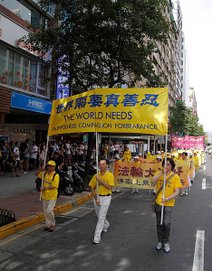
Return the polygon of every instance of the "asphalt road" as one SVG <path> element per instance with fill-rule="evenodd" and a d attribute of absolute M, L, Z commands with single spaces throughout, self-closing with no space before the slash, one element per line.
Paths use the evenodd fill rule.
<path fill-rule="evenodd" d="M 102 241 L 99 245 L 92 244 L 92 238 L 96 223 L 96 219 L 93 208 L 92 203 L 88 203 L 68 213 L 57 218 L 57 230 L 52 233 L 43 232 L 43 225 L 39 225 L 0 241 L 0 270 L 9 271 L 17 270 L 50 271 L 59 270 L 66 271 L 70 270 L 79 271 L 83 270 L 90 271 L 165 271 L 212 271 L 212 259 L 211 255 L 212 245 L 212 199 L 211 195 L 212 189 L 212 161 L 208 155 L 206 166 L 201 169 L 196 178 L 189 195 L 178 197 L 172 219 L 172 226 L 170 242 L 171 244 L 171 252 L 167 254 L 163 251 L 155 251 L 155 245 L 157 244 L 156 227 L 156 219 L 150 208 L 150 203 L 153 196 L 149 191 L 142 191 L 138 194 L 131 194 L 130 191 L 126 190 L 119 194 L 114 194 L 112 203 L 109 211 L 108 218 L 111 224 L 108 232 L 103 234 Z M 202 189 L 202 182 L 205 181 L 205 189 Z"/>

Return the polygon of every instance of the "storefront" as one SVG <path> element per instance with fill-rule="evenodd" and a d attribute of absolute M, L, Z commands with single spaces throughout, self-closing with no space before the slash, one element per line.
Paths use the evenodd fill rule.
<path fill-rule="evenodd" d="M 42 19 L 44 23 L 48 17 L 38 12 L 34 4 L 30 5 L 29 1 L 23 1 L 23 4 L 18 1 L 3 1 L 0 5 L 0 68 L 0 140 L 5 141 L 5 140 L 22 142 L 26 139 L 34 140 L 38 143 L 46 139 L 49 115 L 51 110 L 51 103 L 49 100 L 50 95 L 49 76 L 50 72 L 48 63 L 51 59 L 50 52 L 44 55 L 40 52 L 33 49 L 31 45 L 24 42 L 23 37 L 28 35 L 31 30 L 28 25 L 33 24 Z M 16 7 L 19 7 L 19 13 L 16 15 Z"/>
<path fill-rule="evenodd" d="M 17 141 L 21 142 L 26 139 L 35 140 L 38 142 L 45 140 L 48 128 L 48 120 L 51 110 L 52 103 L 50 101 L 23 94 L 13 91 L 11 94 L 10 113 L 5 115 L 5 123 L 0 125 L 0 136 L 8 137 L 8 141 Z"/>

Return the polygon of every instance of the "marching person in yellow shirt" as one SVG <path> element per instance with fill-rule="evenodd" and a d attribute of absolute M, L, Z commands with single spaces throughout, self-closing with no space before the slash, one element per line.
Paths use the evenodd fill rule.
<path fill-rule="evenodd" d="M 126 162 L 130 162 L 131 158 L 131 151 L 130 153 L 129 146 L 128 148 L 126 145 L 125 150 L 123 154 L 123 157 Z"/>
<path fill-rule="evenodd" d="M 89 184 L 93 196 L 94 202 L 94 206 L 96 214 L 98 218 L 98 219 L 94 235 L 93 244 L 97 244 L 101 242 L 101 233 L 103 232 L 107 232 L 108 228 L 110 225 L 106 218 L 107 214 L 111 201 L 111 197 L 112 191 L 114 184 L 114 177 L 112 173 L 108 171 L 108 164 L 107 160 L 100 160 L 99 165 L 100 172 L 99 173 L 94 175 L 91 180 Z"/>
<path fill-rule="evenodd" d="M 43 184 L 40 189 L 42 194 L 41 199 L 42 197 L 42 202 L 43 210 L 45 218 L 45 223 L 46 225 L 45 230 L 52 232 L 55 230 L 55 219 L 54 212 L 53 210 L 56 204 L 58 193 L 59 180 L 60 180 L 59 174 L 55 172 L 56 164 L 54 161 L 50 160 L 47 164 L 47 170 L 45 171 L 40 171 L 38 175 L 38 178 L 42 179 L 43 177 Z"/>
<path fill-rule="evenodd" d="M 194 155 L 193 160 L 194 158 L 195 168 L 196 172 L 198 172 L 200 167 L 200 163 L 199 158 L 197 152 L 193 152 Z"/>
<path fill-rule="evenodd" d="M 169 238 L 171 226 L 171 216 L 175 202 L 175 198 L 179 195 L 180 189 L 182 186 L 179 176 L 173 172 L 175 165 L 174 161 L 170 158 L 167 158 L 166 168 L 164 168 L 165 164 L 165 160 L 163 160 L 162 165 L 163 169 L 155 174 L 155 175 L 152 179 L 152 181 L 156 186 L 157 189 L 155 199 L 156 204 L 154 210 L 156 214 L 157 225 L 158 243 L 155 250 L 160 250 L 163 248 L 167 254 L 170 250 Z M 166 179 L 164 197 L 163 199 L 163 193 L 164 173 L 166 173 Z M 163 222 L 161 226 L 161 215 L 162 205 L 164 205 Z"/>

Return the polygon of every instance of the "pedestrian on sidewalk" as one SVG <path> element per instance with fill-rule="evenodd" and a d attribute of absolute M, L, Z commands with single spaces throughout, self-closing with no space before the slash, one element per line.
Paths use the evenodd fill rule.
<path fill-rule="evenodd" d="M 160 250 L 163 248 L 166 253 L 170 252 L 170 247 L 169 240 L 171 225 L 171 216 L 175 202 L 175 198 L 179 195 L 180 189 L 182 186 L 179 176 L 173 172 L 175 165 L 174 161 L 170 158 L 167 158 L 166 167 L 164 168 L 165 163 L 165 159 L 163 160 L 162 165 L 163 169 L 160 171 L 158 171 L 152 179 L 152 181 L 156 186 L 155 210 L 156 215 L 157 227 L 158 243 L 155 250 Z M 166 174 L 165 192 L 163 197 L 164 174 Z M 162 205 L 164 205 L 163 220 L 161 226 L 161 217 Z"/>
<path fill-rule="evenodd" d="M 107 214 L 111 201 L 111 197 L 112 191 L 114 184 L 114 177 L 112 173 L 108 171 L 108 162 L 105 158 L 104 160 L 100 160 L 99 165 L 100 172 L 99 172 L 93 176 L 89 184 L 93 197 L 95 211 L 98 219 L 94 235 L 93 244 L 97 244 L 101 242 L 101 236 L 102 232 L 106 232 L 107 231 L 110 224 L 107 220 L 106 218 Z M 98 181 L 98 186 L 97 184 Z"/>
<path fill-rule="evenodd" d="M 55 230 L 55 220 L 54 211 L 53 211 L 56 204 L 58 194 L 59 178 L 60 180 L 59 174 L 55 172 L 56 167 L 56 163 L 54 161 L 50 160 L 47 164 L 47 170 L 42 169 L 38 171 L 37 175 L 41 180 L 43 176 L 43 184 L 41 188 L 42 197 L 42 202 L 43 210 L 45 218 L 45 223 L 46 225 L 45 230 L 52 232 Z"/>

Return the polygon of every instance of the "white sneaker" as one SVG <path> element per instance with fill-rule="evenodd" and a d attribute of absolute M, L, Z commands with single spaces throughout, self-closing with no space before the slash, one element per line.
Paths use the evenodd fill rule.
<path fill-rule="evenodd" d="M 23 172 L 24 175 L 29 174 L 27 172 Z"/>
<path fill-rule="evenodd" d="M 95 239 L 94 237 L 93 244 L 99 244 L 101 241 L 101 239 Z"/>
<path fill-rule="evenodd" d="M 134 191 L 138 194 L 139 193 L 139 189 L 137 189 Z"/>
<path fill-rule="evenodd" d="M 170 245 L 169 243 L 168 243 L 164 243 L 164 250 L 166 253 L 170 252 L 170 248 L 171 250 Z"/>
<path fill-rule="evenodd" d="M 164 245 L 160 242 L 159 242 L 156 247 L 156 250 L 161 250 L 163 246 Z"/>
<path fill-rule="evenodd" d="M 135 189 L 132 189 L 131 193 L 133 193 L 131 194 L 135 193 Z"/>

